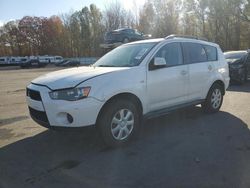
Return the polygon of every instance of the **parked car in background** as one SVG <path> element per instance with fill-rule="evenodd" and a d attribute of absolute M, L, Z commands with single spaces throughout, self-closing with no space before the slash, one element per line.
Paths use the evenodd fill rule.
<path fill-rule="evenodd" d="M 54 63 L 55 66 L 60 66 L 64 63 L 68 61 L 68 59 L 65 59 L 59 62 Z"/>
<path fill-rule="evenodd" d="M 126 44 L 116 48 L 98 60 L 93 66 L 68 69 L 50 73 L 33 80 L 27 87 L 26 93 L 27 97 L 27 102 L 31 117 L 39 124 L 48 128 L 63 127 L 69 128 L 93 125 L 97 126 L 105 143 L 111 146 L 120 146 L 132 140 L 139 132 L 142 118 L 151 118 L 162 115 L 183 107 L 201 104 L 204 111 L 210 113 L 218 112 L 222 104 L 224 95 L 229 84 L 229 80 L 228 65 L 222 52 L 219 45 L 205 41 L 196 39 L 178 36 L 170 36 L 163 39 L 158 39 L 144 40 Z"/>
<path fill-rule="evenodd" d="M 9 65 L 10 57 L 0 57 L 0 66 L 5 66 Z"/>
<path fill-rule="evenodd" d="M 16 66 L 17 65 L 18 66 L 21 60 L 21 57 L 17 57 L 11 56 L 13 57 L 10 57 L 9 61 L 9 65 L 13 65 Z"/>
<path fill-rule="evenodd" d="M 126 28 L 122 28 L 120 29 L 114 30 L 106 33 L 104 39 L 105 43 L 110 44 L 119 42 L 123 43 L 127 43 L 133 41 L 141 40 L 144 39 L 143 34 L 134 29 Z"/>
<path fill-rule="evenodd" d="M 51 63 L 52 57 L 51 57 L 47 55 L 43 56 L 38 56 L 37 58 L 40 63 L 47 64 Z"/>
<path fill-rule="evenodd" d="M 247 51 L 233 51 L 225 52 L 224 54 L 227 61 L 229 65 L 230 76 L 231 80 L 235 81 L 241 84 L 242 84 L 247 80 L 250 75 L 250 52 L 249 50 Z"/>
<path fill-rule="evenodd" d="M 39 57 L 31 56 L 29 57 L 23 57 L 20 59 L 20 63 L 19 64 L 21 68 L 40 67 L 38 68 L 43 67 L 44 67 L 48 65 L 48 61 L 46 61 L 42 58 L 40 56 L 41 61 L 40 62 Z"/>
<path fill-rule="evenodd" d="M 51 63 L 58 64 L 64 61 L 64 60 L 62 56 L 54 56 L 52 60 L 51 59 Z"/>
<path fill-rule="evenodd" d="M 70 67 L 75 66 L 79 66 L 80 65 L 80 61 L 76 60 L 66 60 L 62 62 L 57 64 L 57 66 L 69 67 L 72 66 Z"/>

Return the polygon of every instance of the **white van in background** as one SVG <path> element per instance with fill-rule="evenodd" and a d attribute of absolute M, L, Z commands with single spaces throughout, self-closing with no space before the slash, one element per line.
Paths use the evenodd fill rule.
<path fill-rule="evenodd" d="M 50 62 L 56 64 L 63 62 L 63 60 L 64 60 L 62 56 L 54 56 L 53 61 Z"/>
<path fill-rule="evenodd" d="M 10 57 L 0 57 L 0 65 L 8 65 L 9 63 L 9 61 Z"/>

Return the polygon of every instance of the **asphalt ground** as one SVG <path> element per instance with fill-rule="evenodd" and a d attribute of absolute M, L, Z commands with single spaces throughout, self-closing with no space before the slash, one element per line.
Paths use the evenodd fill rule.
<path fill-rule="evenodd" d="M 114 149 L 107 148 L 100 139 L 95 127 L 54 131 L 41 127 L 30 119 L 25 100 L 25 86 L 33 79 L 38 76 L 57 69 L 52 67 L 39 69 L 21 69 L 13 67 L 11 68 L 1 68 L 0 73 L 0 188 L 25 188 L 34 187 L 73 188 L 86 187 L 117 188 L 133 187 L 138 188 L 143 187 L 206 188 L 227 188 L 250 187 L 250 81 L 243 85 L 231 85 L 226 93 L 221 111 L 215 114 L 205 115 L 199 106 L 187 108 L 143 123 L 143 128 L 138 139 L 124 148 Z"/>

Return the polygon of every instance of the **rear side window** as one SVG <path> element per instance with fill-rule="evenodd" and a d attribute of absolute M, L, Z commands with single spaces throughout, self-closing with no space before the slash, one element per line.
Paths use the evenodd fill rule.
<path fill-rule="evenodd" d="M 185 62 L 188 63 L 196 63 L 203 62 L 207 61 L 207 56 L 205 48 L 204 49 L 203 45 L 195 43 L 191 43 L 185 42 L 187 43 L 183 43 L 184 52 L 185 58 Z"/>
<path fill-rule="evenodd" d="M 217 48 L 212 46 L 206 45 L 204 45 L 205 50 L 206 50 L 208 61 L 217 61 Z"/>

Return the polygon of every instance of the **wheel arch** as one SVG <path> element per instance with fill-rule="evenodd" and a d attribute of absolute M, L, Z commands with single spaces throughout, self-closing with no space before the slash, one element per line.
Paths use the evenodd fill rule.
<path fill-rule="evenodd" d="M 216 84 L 220 85 L 222 89 L 222 94 L 225 95 L 225 85 L 223 81 L 221 80 L 217 80 L 213 82 L 210 87 L 207 94 L 208 94 L 211 88 Z"/>
<path fill-rule="evenodd" d="M 134 94 L 127 92 L 123 92 L 125 93 L 120 93 L 113 96 L 107 100 L 101 108 L 101 109 L 98 114 L 97 119 L 97 123 L 98 121 L 98 120 L 104 111 L 107 106 L 112 102 L 116 100 L 123 99 L 125 99 L 133 102 L 136 106 L 140 114 L 140 116 L 142 116 L 143 110 L 143 106 L 141 101 L 138 96 L 137 96 Z"/>

